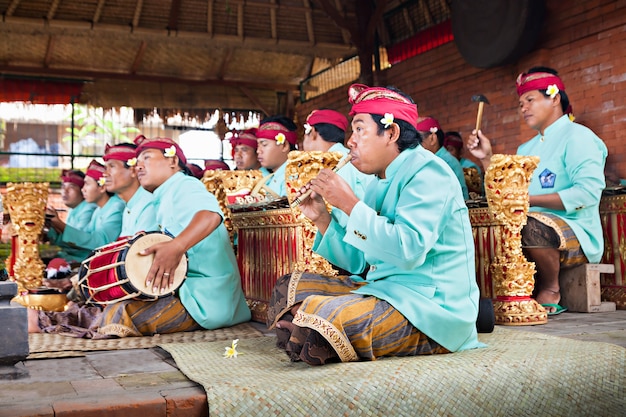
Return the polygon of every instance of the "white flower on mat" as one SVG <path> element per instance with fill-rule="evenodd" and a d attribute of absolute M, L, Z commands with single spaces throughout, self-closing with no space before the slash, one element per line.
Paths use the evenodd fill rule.
<path fill-rule="evenodd" d="M 383 123 L 385 128 L 388 128 L 394 121 L 394 115 L 391 113 L 385 113 L 383 118 L 381 119 L 381 123 Z"/>
<path fill-rule="evenodd" d="M 225 347 L 224 358 L 237 358 L 238 354 L 241 354 L 236 350 L 239 339 L 235 339 L 234 341 L 233 339 L 231 346 L 229 347 Z"/>

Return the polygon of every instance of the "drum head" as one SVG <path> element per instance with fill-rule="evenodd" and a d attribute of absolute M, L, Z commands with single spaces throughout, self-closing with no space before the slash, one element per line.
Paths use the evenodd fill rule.
<path fill-rule="evenodd" d="M 154 258 L 154 254 L 146 255 L 139 255 L 139 252 L 155 244 L 172 240 L 171 236 L 158 232 L 154 232 L 145 234 L 133 239 L 125 259 L 125 268 L 127 276 L 133 285 L 140 291 L 146 294 L 154 296 L 165 295 L 154 292 L 152 288 L 148 288 L 145 284 L 145 280 Z M 185 254 L 181 260 L 174 274 L 174 282 L 172 290 L 177 289 L 182 283 L 186 277 L 187 269 L 187 258 Z"/>

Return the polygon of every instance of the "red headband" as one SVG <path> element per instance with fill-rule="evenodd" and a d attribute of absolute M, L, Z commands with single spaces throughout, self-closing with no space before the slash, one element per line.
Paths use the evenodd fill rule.
<path fill-rule="evenodd" d="M 413 126 L 417 126 L 418 113 L 416 104 L 410 102 L 407 98 L 396 92 L 382 87 L 371 87 L 361 84 L 354 84 L 350 86 L 348 91 L 349 101 L 353 106 L 349 114 L 352 116 L 358 113 L 365 113 L 383 115 L 390 112 L 395 118 L 405 121 Z"/>
<path fill-rule="evenodd" d="M 185 156 L 182 150 L 178 144 L 169 138 L 158 138 L 150 139 L 140 134 L 135 140 L 135 144 L 138 146 L 136 150 L 136 156 L 140 155 L 142 151 L 149 148 L 163 150 L 168 150 L 172 147 L 175 154 L 179 159 L 183 165 L 186 165 L 187 161 Z"/>
<path fill-rule="evenodd" d="M 346 117 L 342 114 L 336 111 L 327 109 L 321 110 L 313 110 L 308 116 L 305 122 L 312 126 L 321 123 L 325 123 L 333 125 L 345 132 L 348 125 L 348 121 Z"/>
<path fill-rule="evenodd" d="M 224 161 L 220 160 L 216 160 L 212 159 L 214 160 L 205 160 L 205 169 L 208 170 L 230 170 L 230 168 Z"/>
<path fill-rule="evenodd" d="M 111 146 L 107 144 L 105 147 L 105 153 L 103 156 L 103 161 L 116 160 L 121 161 L 125 163 L 130 160 L 136 157 L 135 148 L 122 144 Z"/>
<path fill-rule="evenodd" d="M 102 177 L 105 171 L 105 166 L 101 164 L 95 160 L 92 160 L 89 165 L 86 171 L 86 176 L 88 176 L 92 178 L 97 181 Z"/>
<path fill-rule="evenodd" d="M 433 129 L 441 130 L 441 127 L 437 120 L 429 116 L 422 118 L 415 126 L 418 131 L 423 132 L 427 132 L 434 133 L 437 131 L 433 132 L 430 130 Z"/>
<path fill-rule="evenodd" d="M 260 126 L 257 131 L 256 134 L 257 139 L 266 139 L 278 141 L 280 134 L 284 135 L 286 141 L 293 145 L 297 144 L 297 132 L 293 131 L 289 131 L 286 127 L 279 123 L 275 122 L 269 122 Z"/>
<path fill-rule="evenodd" d="M 461 149 L 463 146 L 463 141 L 460 137 L 453 134 L 446 134 L 445 136 L 444 143 L 444 147 L 451 146 L 456 147 L 454 148 Z"/>
<path fill-rule="evenodd" d="M 76 185 L 81 189 L 84 185 L 84 178 L 74 172 L 75 171 L 69 170 L 63 170 L 62 172 L 61 179 L 63 183 L 70 183 Z"/>
<path fill-rule="evenodd" d="M 255 136 L 257 129 L 253 128 L 240 132 L 235 132 L 230 140 L 234 153 L 234 148 L 238 145 L 244 145 L 249 146 L 255 149 L 258 147 L 257 137 Z"/>
<path fill-rule="evenodd" d="M 551 85 L 555 85 L 560 90 L 565 90 L 565 87 L 561 79 L 552 73 L 540 72 L 528 74 L 524 73 L 519 75 L 516 81 L 516 85 L 518 96 L 520 96 L 529 91 L 536 90 L 546 90 Z"/>

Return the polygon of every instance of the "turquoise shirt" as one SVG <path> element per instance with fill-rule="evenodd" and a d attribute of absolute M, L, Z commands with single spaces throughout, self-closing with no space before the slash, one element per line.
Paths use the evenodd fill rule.
<path fill-rule="evenodd" d="M 347 182 L 357 197 L 362 200 L 364 198 L 366 189 L 370 182 L 374 179 L 374 175 L 368 175 L 361 172 L 351 164 L 347 164 L 336 173 Z M 342 227 L 346 227 L 348 220 L 348 215 L 339 209 L 332 206 L 331 213 L 331 217 Z M 341 152 L 344 158 L 349 152 L 349 151 L 343 144 L 337 143 L 328 150 L 330 152 Z M 315 243 L 318 243 L 322 237 L 320 233 L 317 233 L 315 239 Z"/>
<path fill-rule="evenodd" d="M 144 231 L 146 232 L 159 230 L 156 218 L 156 214 L 153 202 L 153 195 L 140 186 L 135 193 L 126 204 L 124 210 L 122 220 L 122 227 L 120 236 L 132 236 L 139 232 Z"/>
<path fill-rule="evenodd" d="M 125 204 L 120 198 L 114 195 L 107 202 L 103 207 L 98 207 L 94 210 L 92 218 L 90 222 L 85 228 L 81 229 L 66 225 L 65 229 L 62 235 L 62 239 L 66 244 L 85 249 L 89 252 L 99 247 L 117 240 L 120 235 L 123 209 Z"/>
<path fill-rule="evenodd" d="M 66 220 L 66 226 L 69 226 L 79 230 L 85 229 L 90 222 L 97 205 L 93 203 L 88 203 L 84 200 L 74 208 L 69 210 Z M 63 258 L 69 261 L 81 262 L 83 260 L 90 254 L 90 250 L 73 246 L 68 244 L 62 240 L 62 235 L 51 228 L 48 233 L 51 243 L 60 247 L 61 249 L 56 256 Z"/>
<path fill-rule="evenodd" d="M 446 148 L 442 147 L 434 154 L 444 160 L 451 169 L 457 178 L 458 182 L 461 187 L 462 193 L 465 200 L 469 200 L 469 194 L 465 180 L 465 177 L 460 162 L 453 155 L 449 153 Z"/>
<path fill-rule="evenodd" d="M 476 281 L 473 237 L 467 208 L 459 187 L 445 187 L 433 185 L 456 182 L 454 175 L 444 161 L 422 147 L 402 151 L 386 169 L 386 179 L 373 179 L 368 188 L 364 199 L 355 205 L 344 229 L 334 219 L 314 250 L 332 263 L 354 274 L 360 273 L 368 267 L 366 285 L 353 292 L 373 296 L 387 301 L 400 312 L 418 329 L 450 351 L 454 351 L 485 346 L 477 340 L 476 322 L 478 313 L 479 291 Z M 356 282 L 362 279 L 357 276 L 351 276 Z"/>
<path fill-rule="evenodd" d="M 283 164 L 274 171 L 274 174 L 266 183 L 267 186 L 280 196 L 287 196 L 286 181 L 285 175 L 286 173 L 287 160 Z"/>
<path fill-rule="evenodd" d="M 565 115 L 545 129 L 543 137 L 539 134 L 518 148 L 517 153 L 521 155 L 541 157 L 538 167 L 534 170 L 529 188 L 529 195 L 551 194 L 557 191 L 566 210 L 556 210 L 540 207 L 530 207 L 529 211 L 549 212 L 563 219 L 572 229 L 581 245 L 583 251 L 590 262 L 595 263 L 600 262 L 604 249 L 603 233 L 599 213 L 599 204 L 605 184 L 604 167 L 608 152 L 604 142 L 588 128 L 572 121 Z"/>
<path fill-rule="evenodd" d="M 187 251 L 188 259 L 188 268 L 187 277 L 179 289 L 179 295 L 182 303 L 191 316 L 204 328 L 213 329 L 230 326 L 251 320 L 251 314 L 246 302 L 241 286 L 241 280 L 236 260 L 227 230 L 222 222 L 212 233 Z M 223 214 L 215 197 L 209 193 L 202 182 L 179 171 L 158 187 L 153 193 L 157 221 L 160 229 L 176 236 L 189 226 L 192 219 L 197 212 L 206 210 L 217 213 L 223 218 Z"/>

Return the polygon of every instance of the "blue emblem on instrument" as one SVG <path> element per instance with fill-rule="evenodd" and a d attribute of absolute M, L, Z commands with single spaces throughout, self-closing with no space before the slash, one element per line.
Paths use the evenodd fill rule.
<path fill-rule="evenodd" d="M 553 188 L 555 183 L 556 178 L 556 174 L 547 169 L 544 169 L 539 176 L 540 181 L 542 189 L 543 188 Z"/>

